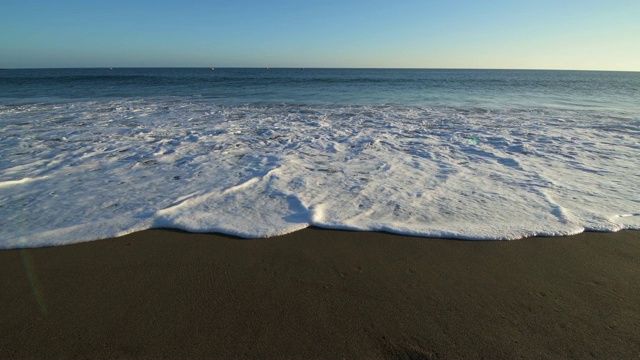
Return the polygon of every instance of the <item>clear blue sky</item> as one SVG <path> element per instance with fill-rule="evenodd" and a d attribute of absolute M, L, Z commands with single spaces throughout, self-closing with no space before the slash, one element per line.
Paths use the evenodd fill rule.
<path fill-rule="evenodd" d="M 401 67 L 434 68 L 503 68 L 640 70 L 640 0 L 503 0 L 491 1 L 469 0 L 309 0 L 216 0 L 212 1 L 122 0 L 0 0 L 0 68 L 33 67 L 143 67 L 147 66 L 288 67 Z"/>

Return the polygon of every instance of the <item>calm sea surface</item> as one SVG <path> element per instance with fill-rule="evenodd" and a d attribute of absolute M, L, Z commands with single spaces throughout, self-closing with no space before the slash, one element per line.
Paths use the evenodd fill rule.
<path fill-rule="evenodd" d="M 516 239 L 529 236 L 573 234 L 587 230 L 610 231 L 640 227 L 640 73 L 564 71 L 340 69 L 115 69 L 66 69 L 0 70 L 0 248 L 43 246 L 98 239 L 154 227 L 171 227 L 194 231 L 214 231 L 246 237 L 275 236 L 311 226 L 359 230 L 381 230 L 412 235 L 475 239 Z"/>

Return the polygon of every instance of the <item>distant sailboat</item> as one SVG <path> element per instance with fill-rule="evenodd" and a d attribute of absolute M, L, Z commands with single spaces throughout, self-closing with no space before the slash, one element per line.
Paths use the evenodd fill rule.
<path fill-rule="evenodd" d="M 210 70 L 213 71 L 216 69 L 213 67 L 211 67 Z"/>

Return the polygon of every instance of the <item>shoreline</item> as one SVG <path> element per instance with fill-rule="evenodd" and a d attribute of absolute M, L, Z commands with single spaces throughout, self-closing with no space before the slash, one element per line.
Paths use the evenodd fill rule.
<path fill-rule="evenodd" d="M 472 241 L 413 237 L 381 232 L 358 232 L 309 228 L 283 236 L 261 239 L 242 239 L 220 234 L 200 234 L 168 229 L 151 229 L 111 239 L 44 248 L 0 250 L 2 293 L 0 327 L 0 358 L 480 358 L 631 358 L 640 356 L 640 310 L 636 307 L 640 294 L 640 231 L 626 230 L 613 233 L 588 232 L 564 237 L 536 237 L 510 241 Z"/>

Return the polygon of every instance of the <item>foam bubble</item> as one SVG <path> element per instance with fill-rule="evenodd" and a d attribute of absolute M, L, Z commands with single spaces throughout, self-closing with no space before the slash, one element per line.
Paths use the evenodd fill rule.
<path fill-rule="evenodd" d="M 161 100 L 118 100 L 36 105 L 30 104 L 0 108 L 1 133 L 0 140 L 0 248 L 54 245 L 109 237 L 152 227 L 171 227 L 200 232 L 216 231 L 246 237 L 276 236 L 311 226 L 359 230 L 380 230 L 413 235 L 479 239 L 514 239 L 537 235 L 566 235 L 588 230 L 612 231 L 640 228 L 640 199 L 636 197 L 640 127 L 637 120 L 626 118 L 604 118 L 600 113 L 544 109 L 493 111 L 413 106 L 218 105 L 205 102 Z"/>

